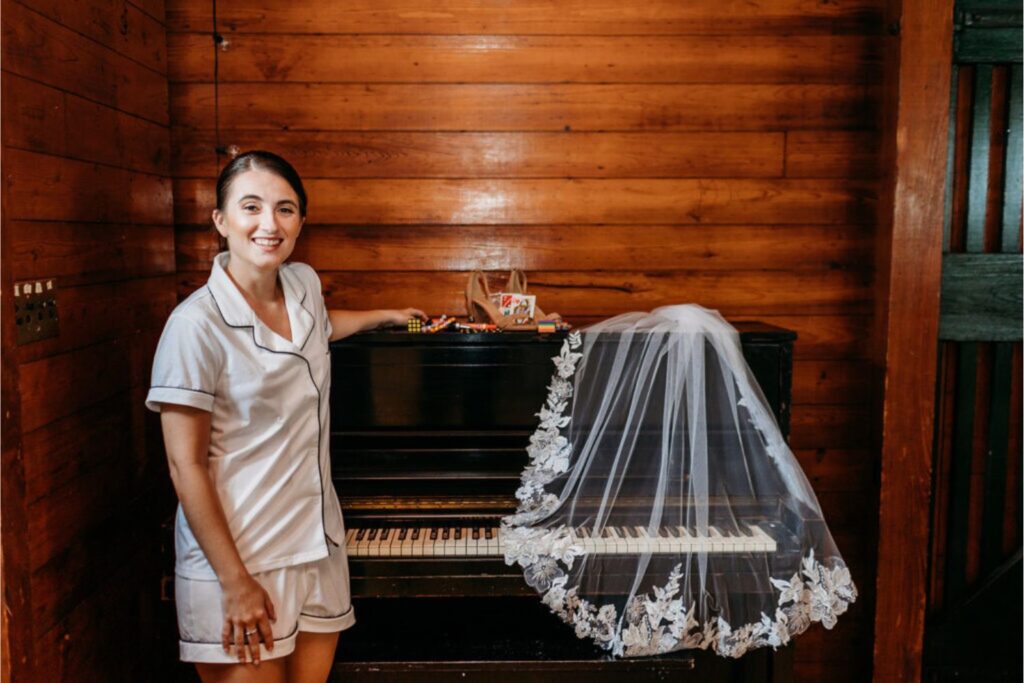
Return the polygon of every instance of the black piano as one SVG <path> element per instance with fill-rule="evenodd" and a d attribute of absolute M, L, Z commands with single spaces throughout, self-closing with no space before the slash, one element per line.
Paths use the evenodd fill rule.
<path fill-rule="evenodd" d="M 579 640 L 524 581 L 519 566 L 508 567 L 492 548 L 501 517 L 516 510 L 514 493 L 527 458 L 525 449 L 536 423 L 565 333 L 419 334 L 402 331 L 376 331 L 356 335 L 332 344 L 331 449 L 333 479 L 344 512 L 356 625 L 340 638 L 332 681 L 574 680 L 577 675 L 590 681 L 615 680 L 787 681 L 792 679 L 792 646 L 773 652 L 765 648 L 731 661 L 705 652 L 680 652 L 658 657 L 615 660 L 589 641 Z M 737 322 L 744 353 L 783 431 L 788 437 L 794 332 L 755 322 Z M 405 549 L 426 544 L 431 550 L 410 552 Z"/>

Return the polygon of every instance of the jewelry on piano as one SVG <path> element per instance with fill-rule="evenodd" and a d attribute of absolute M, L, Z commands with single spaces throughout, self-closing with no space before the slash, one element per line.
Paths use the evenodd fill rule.
<path fill-rule="evenodd" d="M 738 657 L 756 647 L 780 647 L 817 621 L 829 629 L 857 598 L 857 589 L 823 519 L 821 509 L 742 354 L 738 332 L 716 312 L 693 304 L 623 314 L 570 333 L 563 343 L 528 450 L 529 462 L 521 475 L 518 512 L 503 519 L 499 537 L 506 564 L 522 566 L 524 578 L 553 612 L 574 627 L 577 637 L 590 638 L 616 656 L 645 656 L 692 648 L 710 649 L 721 656 Z"/>

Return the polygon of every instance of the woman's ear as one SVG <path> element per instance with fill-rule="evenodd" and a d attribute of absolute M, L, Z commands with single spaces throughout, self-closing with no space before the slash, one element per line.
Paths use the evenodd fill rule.
<path fill-rule="evenodd" d="M 214 208 L 211 214 L 214 226 L 217 231 L 222 237 L 227 238 L 226 229 L 224 226 L 224 218 L 222 212 L 218 209 Z"/>

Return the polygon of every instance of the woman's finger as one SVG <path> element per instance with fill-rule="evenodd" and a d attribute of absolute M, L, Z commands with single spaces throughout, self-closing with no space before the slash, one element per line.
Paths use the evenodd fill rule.
<path fill-rule="evenodd" d="M 272 630 L 268 617 L 263 616 L 256 625 L 259 633 L 253 636 L 252 638 L 261 640 L 268 651 L 272 651 L 274 642 Z"/>
<path fill-rule="evenodd" d="M 236 622 L 234 625 L 234 639 L 236 650 L 236 654 L 240 663 L 245 663 L 245 625 L 241 622 Z"/>
<path fill-rule="evenodd" d="M 226 619 L 222 631 L 222 646 L 226 654 L 230 654 L 231 650 L 233 629 L 231 621 Z"/>
<path fill-rule="evenodd" d="M 249 653 L 250 660 L 254 666 L 259 666 L 260 662 L 260 647 L 261 629 L 254 625 L 245 625 L 245 638 Z"/>

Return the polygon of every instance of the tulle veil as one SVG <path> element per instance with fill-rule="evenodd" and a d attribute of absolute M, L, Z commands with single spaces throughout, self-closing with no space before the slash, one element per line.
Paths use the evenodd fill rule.
<path fill-rule="evenodd" d="M 858 594 L 827 527 L 814 492 L 781 434 L 776 420 L 743 356 L 737 331 L 715 311 L 688 303 L 622 314 L 571 333 L 563 343 L 528 451 L 529 461 L 517 492 L 519 510 L 502 521 L 505 562 L 522 566 L 525 579 L 551 610 L 567 622 L 580 638 L 588 638 L 617 656 L 644 656 L 691 648 L 710 649 L 722 656 L 737 657 L 756 647 L 784 645 L 815 621 L 830 629 Z"/>

